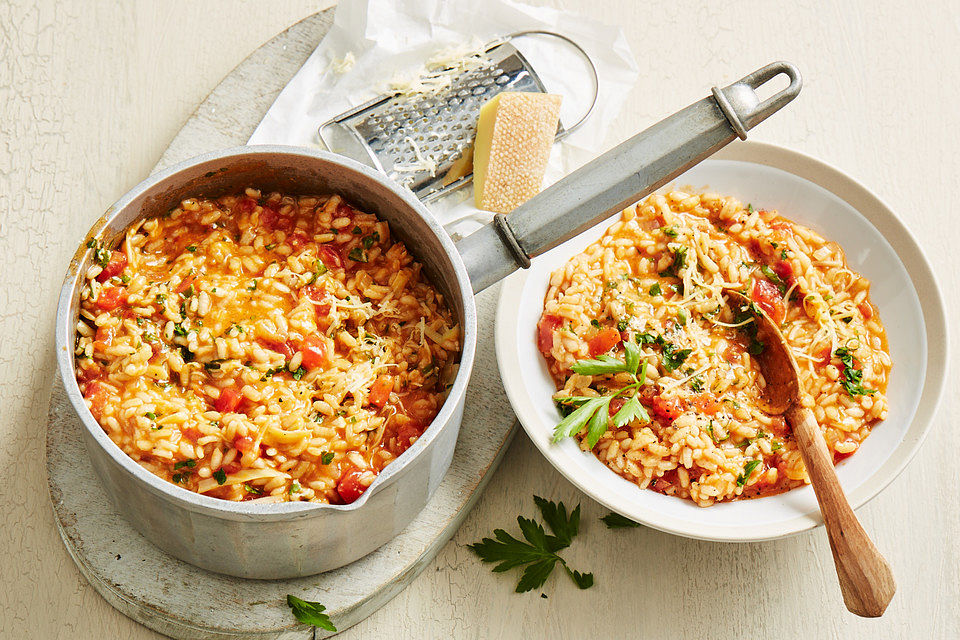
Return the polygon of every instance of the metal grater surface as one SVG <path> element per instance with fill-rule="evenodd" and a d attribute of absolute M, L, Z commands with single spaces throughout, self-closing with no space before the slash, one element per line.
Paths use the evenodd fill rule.
<path fill-rule="evenodd" d="M 487 64 L 463 71 L 442 88 L 425 92 L 381 96 L 320 126 L 318 134 L 328 149 L 378 169 L 409 189 L 422 201 L 430 201 L 469 182 L 472 171 L 472 150 L 480 109 L 489 99 L 502 92 L 546 92 L 543 83 L 521 53 L 509 41 L 494 45 L 486 51 Z M 560 124 L 557 135 L 565 131 Z"/>

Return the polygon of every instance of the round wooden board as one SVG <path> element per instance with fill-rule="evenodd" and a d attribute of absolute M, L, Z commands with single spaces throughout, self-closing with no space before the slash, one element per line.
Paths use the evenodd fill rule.
<path fill-rule="evenodd" d="M 83 449 L 80 424 L 69 405 L 61 382 L 55 382 L 49 410 L 46 447 L 49 486 L 56 521 L 63 541 L 83 575 L 104 598 L 124 614 L 161 633 L 178 638 L 268 638 L 305 639 L 330 635 L 296 623 L 285 602 L 287 592 L 323 603 L 340 631 L 361 621 L 397 594 L 421 572 L 458 528 L 496 468 L 516 430 L 515 419 L 501 385 L 494 353 L 493 325 L 499 286 L 490 288 L 477 297 L 480 330 L 475 370 L 468 391 L 463 423 L 451 468 L 430 503 L 396 539 L 359 561 L 335 571 L 295 580 L 266 581 L 246 580 L 207 572 L 182 562 L 160 551 L 130 527 L 102 491 Z M 307 18 L 260 47 L 236 68 L 207 97 L 165 151 L 156 169 L 210 150 L 244 144 L 283 87 L 304 62 L 332 25 L 332 9 Z"/>

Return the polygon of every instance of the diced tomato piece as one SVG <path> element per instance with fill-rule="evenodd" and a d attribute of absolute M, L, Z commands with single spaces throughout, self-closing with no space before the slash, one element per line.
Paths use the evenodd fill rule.
<path fill-rule="evenodd" d="M 791 223 L 783 220 L 778 220 L 773 222 L 769 225 L 771 229 L 776 230 L 788 230 L 792 227 Z"/>
<path fill-rule="evenodd" d="M 588 340 L 588 348 L 591 356 L 596 356 L 607 352 L 619 343 L 621 339 L 620 332 L 614 328 L 606 328 L 599 331 L 598 333 Z"/>
<path fill-rule="evenodd" d="M 221 413 L 230 413 L 235 412 L 240 403 L 242 396 L 239 390 L 232 385 L 221 390 L 220 395 L 214 402 L 214 408 Z"/>
<path fill-rule="evenodd" d="M 90 360 L 87 364 L 87 366 L 81 367 L 78 373 L 78 382 L 82 385 L 95 380 L 99 378 L 102 373 L 102 367 L 94 361 Z"/>
<path fill-rule="evenodd" d="M 391 452 L 398 456 L 406 451 L 413 443 L 416 439 L 420 437 L 425 429 L 425 425 L 415 420 L 408 420 L 397 429 L 395 439 L 395 449 Z"/>
<path fill-rule="evenodd" d="M 96 381 L 91 381 L 86 384 L 83 391 L 84 397 L 91 402 L 90 410 L 93 416 L 99 421 L 102 416 L 104 407 L 107 399 L 106 395 L 106 390 L 103 385 Z"/>
<path fill-rule="evenodd" d="M 781 260 L 774 264 L 773 269 L 774 273 L 786 283 L 788 287 L 792 286 L 794 275 L 793 266 L 787 261 Z"/>
<path fill-rule="evenodd" d="M 107 311 L 115 309 L 122 304 L 126 304 L 127 294 L 126 288 L 122 287 L 107 287 L 102 290 L 98 296 L 95 305 L 102 310 Z"/>
<path fill-rule="evenodd" d="M 612 418 L 623 406 L 627 401 L 623 396 L 618 396 L 611 400 L 609 406 L 609 416 Z"/>
<path fill-rule="evenodd" d="M 371 387 L 368 397 L 368 403 L 379 408 L 383 408 L 389 399 L 390 393 L 392 392 L 394 383 L 393 376 L 389 375 L 380 375 Z"/>
<path fill-rule="evenodd" d="M 322 300 L 325 294 L 325 291 L 324 287 L 311 284 L 303 286 L 300 290 L 300 295 L 306 298 L 312 302 L 318 303 Z"/>
<path fill-rule="evenodd" d="M 328 366 L 330 362 L 326 343 L 319 335 L 313 334 L 305 338 L 301 344 L 300 350 L 303 355 L 303 365 L 308 369 L 324 368 Z"/>
<path fill-rule="evenodd" d="M 336 212 L 337 217 L 348 217 L 352 219 L 356 213 L 356 210 L 349 205 L 343 202 L 340 202 L 337 207 Z"/>
<path fill-rule="evenodd" d="M 832 356 L 830 345 L 828 344 L 823 347 L 817 352 L 816 357 L 818 358 L 817 363 L 818 365 L 822 366 L 830 363 Z"/>
<path fill-rule="evenodd" d="M 327 268 L 341 267 L 343 263 L 340 253 L 335 249 L 327 245 L 323 245 L 318 248 L 318 256 L 319 258 Z"/>
<path fill-rule="evenodd" d="M 181 430 L 182 435 L 195 444 L 204 434 L 198 429 L 194 427 L 188 427 Z"/>
<path fill-rule="evenodd" d="M 222 466 L 221 469 L 227 474 L 231 474 L 235 473 L 240 470 L 241 466 L 240 461 L 234 461 L 230 463 Z"/>
<path fill-rule="evenodd" d="M 192 274 L 187 276 L 182 280 L 180 284 L 175 290 L 176 293 L 182 293 L 188 289 L 193 284 L 196 279 L 195 275 Z"/>
<path fill-rule="evenodd" d="M 127 264 L 127 258 L 124 252 L 113 250 L 115 251 L 111 251 L 110 259 L 101 272 L 96 278 L 101 283 L 105 282 L 110 278 L 119 275 L 123 271 Z"/>
<path fill-rule="evenodd" d="M 250 213 L 256 208 L 257 204 L 257 200 L 249 196 L 245 196 L 239 200 L 236 206 L 239 212 L 244 213 Z"/>
<path fill-rule="evenodd" d="M 308 240 L 307 236 L 299 230 L 291 234 L 287 239 L 291 246 L 294 250 L 298 250 L 306 244 L 307 244 Z"/>
<path fill-rule="evenodd" d="M 295 346 L 290 342 L 275 342 L 271 340 L 262 340 L 262 344 L 269 349 L 281 354 L 287 359 L 290 359 L 296 351 Z"/>
<path fill-rule="evenodd" d="M 415 422 L 420 423 L 418 427 L 418 434 L 422 432 L 426 425 L 432 422 L 437 412 L 437 405 L 433 402 L 424 402 L 435 394 L 420 389 L 404 393 L 400 398 L 402 413 L 410 418 Z"/>
<path fill-rule="evenodd" d="M 294 220 L 292 216 L 286 215 L 281 215 L 276 219 L 275 227 L 280 230 L 285 232 L 289 232 L 293 228 L 294 224 Z"/>
<path fill-rule="evenodd" d="M 363 493 L 367 487 L 360 483 L 360 478 L 364 472 L 356 468 L 352 468 L 341 476 L 337 486 L 337 492 L 345 504 L 349 504 L 357 500 Z"/>
<path fill-rule="evenodd" d="M 665 397 L 662 395 L 657 395 L 652 398 L 651 402 L 654 413 L 659 417 L 670 420 L 674 420 L 680 416 L 685 410 L 685 404 L 679 397 Z"/>
<path fill-rule="evenodd" d="M 279 211 L 276 209 L 269 206 L 264 206 L 260 214 L 259 219 L 260 225 L 270 232 L 276 227 L 279 216 Z"/>
<path fill-rule="evenodd" d="M 864 300 L 857 307 L 860 312 L 865 320 L 869 320 L 873 317 L 874 313 L 872 305 L 868 301 Z"/>
<path fill-rule="evenodd" d="M 94 343 L 94 348 L 101 351 L 110 346 L 115 336 L 116 331 L 115 327 L 101 326 L 97 328 Z"/>
<path fill-rule="evenodd" d="M 553 348 L 553 333 L 561 326 L 562 322 L 561 318 L 553 315 L 543 315 L 538 325 L 538 344 L 539 350 L 546 355 Z"/>
<path fill-rule="evenodd" d="M 779 325 L 783 320 L 785 316 L 785 307 L 779 289 L 772 283 L 765 279 L 755 279 L 751 297 L 754 302 L 766 313 L 775 324 Z"/>
<path fill-rule="evenodd" d="M 722 404 L 711 394 L 707 393 L 703 393 L 692 397 L 690 400 L 691 404 L 699 411 L 708 415 L 714 415 L 722 409 Z"/>
<path fill-rule="evenodd" d="M 234 438 L 233 445 L 238 451 L 244 452 L 248 452 L 252 450 L 254 445 L 254 438 L 247 436 L 239 436 L 239 435 Z"/>

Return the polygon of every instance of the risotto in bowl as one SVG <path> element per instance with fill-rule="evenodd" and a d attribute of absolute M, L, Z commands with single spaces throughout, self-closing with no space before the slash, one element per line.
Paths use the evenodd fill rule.
<path fill-rule="evenodd" d="M 888 209 L 847 179 L 832 193 L 811 181 L 836 179 L 838 172 L 798 154 L 763 145 L 734 145 L 726 154 L 760 161 L 709 160 L 603 225 L 551 251 L 527 273 L 514 276 L 504 288 L 498 320 L 498 358 L 510 399 L 530 437 L 557 469 L 592 497 L 635 521 L 683 535 L 716 540 L 765 539 L 802 531 L 820 522 L 816 502 L 792 433 L 782 416 L 764 413 L 760 396 L 765 383 L 755 358 L 764 348 L 753 326 L 752 313 L 728 302 L 725 290 L 740 290 L 778 323 L 800 366 L 802 401 L 814 411 L 852 504 L 860 505 L 893 478 L 919 444 L 940 393 L 944 363 L 941 344 L 929 351 L 928 340 L 945 341 L 940 297 L 922 254 Z"/>

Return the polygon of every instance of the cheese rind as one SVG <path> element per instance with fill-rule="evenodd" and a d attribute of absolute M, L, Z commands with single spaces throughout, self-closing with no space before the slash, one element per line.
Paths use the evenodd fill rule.
<path fill-rule="evenodd" d="M 558 124 L 562 95 L 521 92 L 506 92 L 497 95 L 483 106 L 480 113 L 474 152 L 474 185 L 476 206 L 481 209 L 502 213 L 508 213 L 534 196 L 540 191 Z"/>

